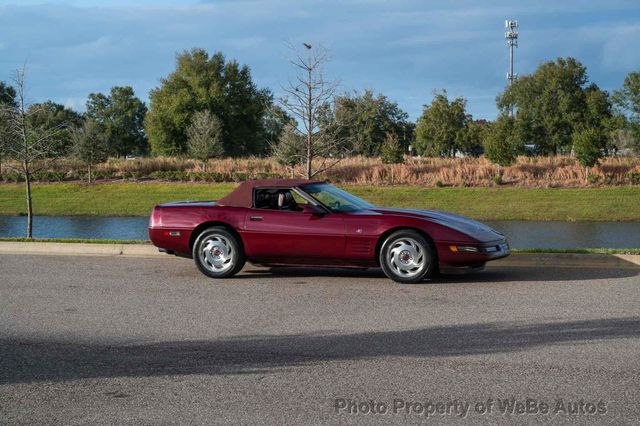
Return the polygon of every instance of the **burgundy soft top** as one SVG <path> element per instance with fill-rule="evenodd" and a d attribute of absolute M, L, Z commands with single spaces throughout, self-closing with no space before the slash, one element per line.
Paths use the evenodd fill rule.
<path fill-rule="evenodd" d="M 240 184 L 237 188 L 227 195 L 216 202 L 216 204 L 223 206 L 252 208 L 253 204 L 253 189 L 257 187 L 269 187 L 276 188 L 280 187 L 287 188 L 317 183 L 325 183 L 322 181 L 317 181 L 302 179 L 262 179 L 256 180 L 246 181 Z"/>

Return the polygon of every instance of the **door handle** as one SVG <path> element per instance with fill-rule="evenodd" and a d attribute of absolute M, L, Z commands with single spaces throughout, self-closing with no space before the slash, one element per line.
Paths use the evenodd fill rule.
<path fill-rule="evenodd" d="M 261 216 L 250 216 L 250 221 L 262 221 L 263 219 L 263 217 Z"/>

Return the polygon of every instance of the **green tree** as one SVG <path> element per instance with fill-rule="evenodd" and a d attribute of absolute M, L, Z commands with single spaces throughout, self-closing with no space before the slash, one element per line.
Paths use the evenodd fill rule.
<path fill-rule="evenodd" d="M 483 144 L 483 140 L 485 139 L 485 135 L 488 130 L 489 124 L 486 120 L 472 120 L 470 119 L 462 131 L 458 133 L 456 143 L 459 151 L 466 155 L 476 157 L 482 155 L 484 151 Z"/>
<path fill-rule="evenodd" d="M 613 99 L 617 107 L 628 115 L 631 120 L 640 123 L 640 71 L 629 73 L 625 78 L 622 88 L 614 92 Z"/>
<path fill-rule="evenodd" d="M 17 106 L 16 101 L 16 92 L 14 88 L 2 81 L 0 81 L 0 176 L 2 173 L 2 162 L 7 155 L 8 151 L 10 134 L 9 129 L 9 112 Z"/>
<path fill-rule="evenodd" d="M 50 100 L 42 103 L 29 105 L 28 118 L 30 127 L 41 129 L 45 131 L 51 130 L 52 138 L 52 145 L 49 155 L 54 156 L 62 156 L 68 154 L 72 147 L 70 128 L 82 125 L 83 119 L 82 115 L 73 110 Z"/>
<path fill-rule="evenodd" d="M 16 101 L 16 90 L 10 85 L 0 80 L 0 105 L 14 106 L 13 107 L 17 106 Z"/>
<path fill-rule="evenodd" d="M 628 74 L 625 78 L 622 88 L 614 92 L 612 99 L 618 113 L 622 115 L 624 119 L 622 121 L 625 129 L 629 130 L 634 140 L 628 144 L 635 150 L 640 152 L 640 71 L 636 71 Z"/>
<path fill-rule="evenodd" d="M 337 121 L 345 123 L 343 131 L 345 136 L 353 142 L 353 153 L 368 156 L 377 156 L 381 154 L 381 148 L 385 142 L 388 133 L 394 133 L 398 139 L 398 143 L 405 147 L 411 143 L 413 134 L 408 122 L 408 114 L 401 109 L 396 103 L 391 101 L 385 96 L 381 94 L 376 95 L 370 90 L 366 90 L 363 94 L 355 93 L 351 95 L 337 96 L 334 102 L 334 112 Z"/>
<path fill-rule="evenodd" d="M 271 105 L 271 107 L 266 110 L 263 119 L 263 124 L 265 131 L 266 142 L 267 142 L 270 148 L 274 145 L 278 143 L 281 135 L 288 124 L 293 122 L 292 118 L 284 109 L 277 105 Z"/>
<path fill-rule="evenodd" d="M 86 115 L 100 124 L 108 141 L 111 155 L 124 156 L 131 154 L 140 155 L 149 152 L 147 139 L 144 129 L 144 119 L 147 112 L 147 107 L 135 94 L 132 88 L 128 86 L 111 88 L 109 95 L 92 93 L 88 98 Z"/>
<path fill-rule="evenodd" d="M 585 126 L 593 129 L 600 134 L 601 138 L 599 147 L 604 150 L 603 152 L 608 155 L 614 153 L 618 148 L 616 144 L 617 131 L 625 126 L 621 116 L 614 116 L 612 103 L 608 92 L 602 90 L 595 84 L 591 84 L 586 88 L 585 93 L 586 110 L 584 119 L 581 124 L 574 126 L 574 133 L 581 131 Z"/>
<path fill-rule="evenodd" d="M 501 166 L 506 167 L 514 163 L 518 155 L 522 153 L 524 149 L 524 145 L 516 136 L 514 119 L 508 116 L 503 114 L 493 123 L 489 126 L 485 134 L 484 143 L 484 155 L 492 162 Z"/>
<path fill-rule="evenodd" d="M 206 164 L 209 159 L 222 156 L 224 154 L 223 141 L 223 126 L 221 120 L 207 110 L 196 112 L 193 116 L 192 121 L 187 129 L 188 147 L 188 152 L 191 157 L 202 162 L 202 170 L 206 173 Z"/>
<path fill-rule="evenodd" d="M 272 154 L 278 163 L 290 168 L 291 175 L 292 179 L 295 175 L 295 168 L 303 163 L 305 157 L 304 146 L 304 139 L 296 127 L 294 122 L 292 121 L 288 123 L 280 134 L 278 142 L 272 145 Z"/>
<path fill-rule="evenodd" d="M 588 176 L 588 168 L 592 167 L 598 164 L 599 160 L 603 157 L 607 139 L 606 136 L 601 129 L 590 127 L 585 127 L 582 129 L 574 132 L 572 139 L 573 139 L 573 147 L 576 157 L 580 163 L 585 169 L 585 180 Z"/>
<path fill-rule="evenodd" d="M 416 136 L 415 147 L 418 155 L 430 156 L 453 157 L 461 148 L 460 144 L 463 139 L 463 134 L 470 118 L 466 111 L 466 100 L 462 98 L 457 98 L 451 101 L 448 100 L 446 91 L 436 93 L 431 105 L 426 105 L 416 127 Z"/>
<path fill-rule="evenodd" d="M 385 141 L 382 146 L 381 151 L 381 158 L 383 163 L 388 164 L 398 164 L 404 162 L 404 149 L 397 135 L 393 133 L 388 133 L 385 138 Z"/>
<path fill-rule="evenodd" d="M 88 183 L 92 184 L 92 169 L 94 165 L 106 160 L 110 149 L 106 135 L 100 124 L 92 119 L 88 119 L 80 126 L 71 128 L 70 132 L 73 150 L 74 155 L 79 159 L 87 166 L 88 176 Z"/>
<path fill-rule="evenodd" d="M 515 135 L 522 144 L 535 144 L 537 154 L 552 155 L 570 152 L 572 145 L 572 135 L 579 125 L 587 121 L 602 123 L 605 118 L 597 114 L 606 112 L 607 108 L 598 103 L 602 101 L 608 102 L 607 97 L 594 85 L 587 86 L 588 80 L 586 69 L 577 59 L 569 57 L 542 64 L 533 74 L 522 76 L 497 97 L 497 105 L 503 114 L 507 114 L 514 108 L 516 121 L 514 128 Z M 594 102 L 594 109 L 590 110 L 589 102 Z"/>
<path fill-rule="evenodd" d="M 161 81 L 161 85 L 150 92 L 150 109 L 145 120 L 145 125 L 153 153 L 160 155 L 174 155 L 185 153 L 187 149 L 187 136 L 186 131 L 196 111 L 208 110 L 222 121 L 224 131 L 223 140 L 226 155 L 237 156 L 265 153 L 268 146 L 264 119 L 265 113 L 272 105 L 272 95 L 268 90 L 257 88 L 252 79 L 249 66 L 239 64 L 234 60 L 226 61 L 222 53 L 218 52 L 210 57 L 206 51 L 200 48 L 178 54 L 176 70 Z"/>

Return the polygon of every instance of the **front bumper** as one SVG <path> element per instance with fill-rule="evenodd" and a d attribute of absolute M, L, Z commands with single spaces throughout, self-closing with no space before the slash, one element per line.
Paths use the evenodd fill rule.
<path fill-rule="evenodd" d="M 465 267 L 473 267 L 481 265 L 489 261 L 507 257 L 510 253 L 510 248 L 506 239 L 484 243 L 478 243 L 474 244 L 451 242 L 441 242 L 437 244 L 440 268 L 452 267 L 454 268 Z M 469 251 L 464 249 L 471 247 L 476 251 Z"/>
<path fill-rule="evenodd" d="M 495 244 L 485 245 L 479 247 L 481 253 L 482 253 L 489 257 L 491 260 L 505 257 L 510 254 L 510 248 L 508 243 L 505 239 L 505 241 Z"/>

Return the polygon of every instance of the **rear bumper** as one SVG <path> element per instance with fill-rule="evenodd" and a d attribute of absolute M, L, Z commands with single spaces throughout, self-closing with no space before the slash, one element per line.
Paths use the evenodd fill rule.
<path fill-rule="evenodd" d="M 190 253 L 190 249 L 189 245 L 191 234 L 191 229 L 148 227 L 148 233 L 151 243 L 163 251 L 170 253 Z"/>

